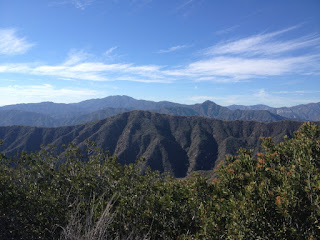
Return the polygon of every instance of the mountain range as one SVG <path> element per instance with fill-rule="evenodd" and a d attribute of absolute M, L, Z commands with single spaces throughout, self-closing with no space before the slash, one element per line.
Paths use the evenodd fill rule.
<path fill-rule="evenodd" d="M 206 101 L 201 104 L 188 105 L 164 101 L 158 102 L 139 100 L 126 96 L 111 96 L 100 99 L 93 99 L 71 104 L 55 103 L 50 102 L 19 104 L 0 107 L 0 138 L 4 141 L 0 150 L 9 155 L 24 151 L 30 152 L 40 150 L 42 145 L 54 144 L 63 152 L 62 145 L 72 142 L 82 148 L 87 140 L 93 141 L 100 147 L 117 155 L 121 164 L 131 163 L 141 157 L 146 159 L 145 165 L 162 172 L 167 172 L 176 177 L 185 177 L 194 171 L 207 170 L 213 169 L 219 161 L 224 159 L 225 154 L 235 154 L 240 147 L 253 149 L 255 153 L 260 150 L 260 136 L 271 136 L 275 142 L 280 142 L 285 135 L 290 136 L 297 130 L 304 120 L 320 121 L 320 102 L 292 107 L 274 108 L 264 105 L 245 106 L 239 105 L 234 105 L 227 107 L 220 106 L 210 101 Z"/>
<path fill-rule="evenodd" d="M 314 121 L 319 121 L 320 119 L 320 103 L 308 103 L 310 104 L 299 105 L 291 107 L 284 107 L 276 108 L 270 107 L 266 105 L 255 105 L 251 106 L 237 105 L 233 105 L 227 107 L 231 110 L 266 110 L 272 113 L 291 119 L 303 120 Z"/>
<path fill-rule="evenodd" d="M 110 96 L 105 98 L 88 100 L 77 103 L 68 104 L 48 102 L 10 105 L 0 107 L 0 126 L 24 125 L 28 126 L 51 127 L 68 126 L 81 124 L 92 121 L 99 120 L 122 113 L 134 110 L 145 110 L 160 113 L 174 115 L 197 116 L 201 116 L 225 120 L 253 120 L 263 122 L 273 122 L 282 120 L 315 121 L 320 121 L 320 103 L 314 103 L 292 107 L 274 108 L 264 105 L 245 106 L 239 105 L 233 105 L 225 107 L 216 104 L 210 101 L 206 101 L 201 104 L 187 105 L 164 101 L 158 102 L 139 100 L 126 96 Z"/>
<path fill-rule="evenodd" d="M 213 169 L 219 161 L 224 159 L 225 154 L 235 154 L 240 147 L 252 148 L 255 152 L 260 151 L 260 136 L 271 136 L 275 142 L 280 142 L 285 135 L 292 136 L 302 123 L 298 121 L 282 121 L 267 123 L 252 121 L 226 121 L 206 117 L 192 116 L 176 116 L 139 110 L 135 110 L 101 120 L 75 126 L 49 128 L 25 126 L 18 126 L 0 127 L 0 137 L 3 141 L 0 151 L 12 155 L 23 150 L 28 152 L 40 150 L 41 145 L 53 144 L 58 147 L 72 142 L 82 148 L 87 139 L 93 141 L 100 147 L 117 155 L 121 164 L 131 163 L 142 156 L 146 159 L 145 166 L 149 166 L 154 170 L 169 173 L 176 177 L 183 177 L 195 171 Z"/>

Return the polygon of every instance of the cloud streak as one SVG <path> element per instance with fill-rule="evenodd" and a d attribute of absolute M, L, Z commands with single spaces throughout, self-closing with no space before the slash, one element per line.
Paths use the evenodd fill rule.
<path fill-rule="evenodd" d="M 162 82 L 167 83 L 171 81 L 165 77 L 161 70 L 161 66 L 153 65 L 136 65 L 129 63 L 119 63 L 109 64 L 99 61 L 90 61 L 87 54 L 83 52 L 72 51 L 69 55 L 65 62 L 59 65 L 51 65 L 27 64 L 6 64 L 0 65 L 0 73 L 13 73 L 34 75 L 41 76 L 52 76 L 64 80 L 76 80 L 99 81 L 106 81 L 125 80 L 139 82 L 154 82 L 158 83 Z"/>
<path fill-rule="evenodd" d="M 314 47 L 320 44 L 320 37 L 317 35 L 311 35 L 292 40 L 278 40 L 275 38 L 296 28 L 295 26 L 289 28 L 274 32 L 265 34 L 260 34 L 232 41 L 220 43 L 209 48 L 203 52 L 207 55 L 217 55 L 226 54 L 237 55 L 242 54 L 248 56 L 256 56 L 261 55 L 265 56 L 279 54 L 283 53 L 297 50 L 303 48 Z"/>
<path fill-rule="evenodd" d="M 76 8 L 82 10 L 84 10 L 94 2 L 96 0 L 58 0 L 54 2 L 52 2 L 48 5 L 50 6 L 63 5 L 67 4 L 71 4 Z"/>
<path fill-rule="evenodd" d="M 178 46 L 173 46 L 167 49 L 163 49 L 158 51 L 157 53 L 168 53 L 180 50 L 181 49 L 189 47 L 188 45 L 176 45 Z"/>
<path fill-rule="evenodd" d="M 226 34 L 232 32 L 236 29 L 240 27 L 240 25 L 236 24 L 238 25 L 235 25 L 231 27 L 219 30 L 214 33 L 217 35 L 221 35 Z"/>
<path fill-rule="evenodd" d="M 191 63 L 186 66 L 164 71 L 167 75 L 193 78 L 196 81 L 232 82 L 247 81 L 256 78 L 264 78 L 272 76 L 280 76 L 292 74 L 313 75 L 319 73 L 320 61 L 320 55 L 317 50 L 320 40 L 319 35 L 308 35 L 296 39 L 282 40 L 282 35 L 299 27 L 297 25 L 292 27 L 269 33 L 255 35 L 237 40 L 216 44 L 202 51 L 202 59 Z M 299 52 L 298 50 L 304 50 Z"/>
<path fill-rule="evenodd" d="M 224 56 L 214 57 L 209 59 L 197 61 L 194 62 L 181 69 L 168 70 L 164 71 L 167 75 L 172 76 L 188 77 L 198 81 L 230 82 L 235 82 L 247 80 L 254 78 L 263 78 L 273 76 L 279 76 L 296 73 L 303 74 L 306 68 L 307 69 L 315 68 L 314 63 L 320 60 L 318 55 L 313 56 L 309 55 L 309 56 L 292 57 L 282 58 L 254 58 L 232 57 Z"/>
<path fill-rule="evenodd" d="M 110 48 L 105 52 L 105 55 L 109 56 L 112 52 L 118 48 L 119 47 L 115 46 Z"/>
<path fill-rule="evenodd" d="M 72 4 L 77 8 L 83 10 L 85 9 L 95 1 L 93 0 L 72 0 Z"/>
<path fill-rule="evenodd" d="M 14 29 L 0 29 L 0 55 L 14 55 L 23 54 L 29 50 L 34 44 L 28 42 L 25 37 L 20 37 L 17 35 L 17 31 Z"/>
<path fill-rule="evenodd" d="M 197 75 L 204 75 L 219 76 L 243 79 L 254 77 L 273 76 L 281 75 L 290 73 L 293 71 L 297 72 L 299 68 L 302 68 L 308 61 L 312 61 L 314 57 L 312 56 L 304 56 L 302 57 L 292 57 L 276 59 L 264 58 L 252 59 L 248 58 L 234 57 L 217 57 L 206 60 L 195 62 L 189 65 L 187 69 L 188 71 Z"/>
<path fill-rule="evenodd" d="M 86 61 L 87 60 L 92 56 L 84 51 L 80 51 L 73 49 L 69 52 L 67 59 L 63 64 L 64 65 L 69 66 Z"/>
<path fill-rule="evenodd" d="M 108 64 L 83 51 L 71 50 L 63 63 L 58 65 L 32 64 L 6 64 L 0 65 L 0 72 L 5 73 L 15 73 L 56 77 L 60 79 L 82 80 L 93 81 L 114 81 L 121 80 L 150 83 L 168 83 L 176 81 L 207 81 L 223 83 L 246 81 L 251 81 L 262 78 L 282 76 L 287 76 L 295 74 L 302 75 L 314 75 L 319 74 L 320 64 L 320 54 L 317 45 L 320 39 L 317 35 L 313 35 L 303 36 L 299 38 L 286 40 L 281 40 L 282 35 L 298 27 L 294 26 L 293 27 L 273 32 L 251 36 L 222 44 L 220 43 L 205 49 L 200 57 L 200 59 L 181 66 L 137 65 L 133 63 L 116 63 Z M 187 45 L 177 45 L 164 50 L 160 50 L 159 53 L 167 53 L 188 47 Z M 105 52 L 105 55 L 110 55 L 117 47 L 112 47 Z"/>
<path fill-rule="evenodd" d="M 183 9 L 184 8 L 191 4 L 191 3 L 195 1 L 193 0 L 187 0 L 185 1 L 180 5 L 177 7 L 177 10 Z"/>

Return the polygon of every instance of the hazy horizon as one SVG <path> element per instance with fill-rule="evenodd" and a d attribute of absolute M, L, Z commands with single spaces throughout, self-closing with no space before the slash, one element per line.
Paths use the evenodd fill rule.
<path fill-rule="evenodd" d="M 0 105 L 0 107 L 9 106 L 7 105 L 24 104 L 33 104 L 44 103 L 48 103 L 67 104 L 71 104 L 78 103 L 84 101 L 95 99 L 101 99 L 109 97 L 120 96 L 124 96 L 133 98 L 133 97 L 126 95 L 111 95 L 109 96 L 108 96 L 100 98 L 93 98 L 85 99 L 80 101 L 70 102 L 59 102 L 49 101 L 31 102 L 24 102 L 12 104 L 4 105 Z M 215 103 L 219 105 L 224 107 L 228 107 L 234 105 L 252 106 L 257 105 L 265 105 L 270 107 L 274 107 L 273 106 L 264 104 L 257 104 L 249 105 L 237 104 L 221 105 L 213 101 L 209 100 L 205 100 L 197 102 L 192 103 L 176 102 L 165 100 L 166 99 L 156 101 L 148 99 L 136 98 L 133 99 L 139 100 L 143 100 L 157 102 L 171 102 L 181 104 L 191 105 L 196 104 L 201 104 L 207 101 L 210 101 Z M 293 105 L 291 106 L 280 106 L 280 108 L 283 107 L 291 107 L 296 106 L 298 105 Z M 309 102 L 312 103 L 319 103 L 317 102 Z M 300 105 L 305 105 L 303 104 L 297 104 Z M 306 104 L 308 104 L 307 102 Z"/>

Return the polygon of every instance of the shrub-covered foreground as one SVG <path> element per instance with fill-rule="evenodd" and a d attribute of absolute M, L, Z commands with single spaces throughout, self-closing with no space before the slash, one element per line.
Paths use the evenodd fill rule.
<path fill-rule="evenodd" d="M 320 232 L 320 127 L 306 122 L 291 140 L 287 139 L 275 146 L 270 138 L 263 138 L 264 152 L 253 158 L 251 150 L 240 149 L 237 156 L 227 156 L 224 163 L 217 168 L 216 176 L 212 182 L 208 182 L 205 178 L 198 176 L 182 180 L 169 177 L 147 170 L 142 172 L 140 166 L 142 161 L 122 167 L 116 158 L 88 143 L 85 154 L 72 145 L 68 146 L 64 154 L 56 154 L 54 150 L 49 148 L 30 154 L 23 153 L 17 157 L 8 159 L 5 155 L 1 154 L 0 179 L 0 239 L 316 239 Z"/>

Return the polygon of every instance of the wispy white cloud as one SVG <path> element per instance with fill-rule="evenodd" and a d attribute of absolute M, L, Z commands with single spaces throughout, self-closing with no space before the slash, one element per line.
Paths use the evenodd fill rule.
<path fill-rule="evenodd" d="M 123 80 L 141 82 L 160 82 L 167 83 L 180 80 L 186 81 L 207 81 L 224 83 L 252 81 L 263 78 L 291 75 L 315 75 L 319 73 L 320 65 L 320 53 L 315 47 L 320 38 L 315 35 L 309 35 L 297 39 L 279 40 L 283 34 L 298 27 L 296 26 L 289 28 L 274 32 L 257 35 L 224 44 L 218 44 L 208 49 L 200 56 L 200 60 L 193 61 L 188 64 L 177 66 L 143 65 L 137 65 L 133 63 L 114 63 L 110 64 L 83 51 L 75 50 L 70 51 L 65 61 L 61 64 L 56 65 L 36 64 L 0 64 L 0 72 L 5 73 L 16 73 L 56 77 L 62 79 L 98 81 L 112 81 Z M 186 45 L 179 45 L 158 51 L 163 53 L 175 51 L 189 46 Z M 111 56 L 116 47 L 112 47 L 104 53 Z M 303 50 L 298 52 L 294 50 Z"/>
<path fill-rule="evenodd" d="M 83 63 L 79 63 L 72 65 L 55 65 L 57 66 L 44 65 L 29 69 L 27 73 L 35 75 L 44 75 L 60 77 L 67 78 L 83 80 L 100 81 L 108 81 L 113 80 L 107 76 L 114 72 L 124 71 L 131 65 L 127 64 L 105 64 L 101 62 L 85 62 Z"/>
<path fill-rule="evenodd" d="M 87 99 L 91 97 L 101 97 L 105 96 L 105 93 L 93 90 L 72 88 L 59 88 L 55 87 L 50 84 L 43 84 L 41 85 L 11 85 L 4 87 L 0 87 L 1 96 L 0 102 L 0 106 L 19 103 L 32 102 L 50 101 L 68 103 L 72 102 L 76 102 Z"/>
<path fill-rule="evenodd" d="M 141 82 L 168 82 L 161 70 L 161 66 L 153 65 L 136 65 L 129 63 L 121 63 L 109 64 L 99 61 L 89 61 L 86 54 L 80 51 L 76 52 L 72 51 L 67 58 L 65 62 L 59 65 L 27 64 L 29 63 L 21 64 L 4 64 L 0 65 L 0 73 L 14 73 L 56 77 L 60 79 L 99 81 L 114 81 L 118 79 L 124 79 L 137 81 L 140 79 Z M 131 78 L 126 77 L 130 74 Z"/>
<path fill-rule="evenodd" d="M 296 50 L 303 48 L 310 47 L 314 47 L 320 44 L 320 35 L 310 35 L 302 37 L 297 39 L 291 40 L 280 40 L 276 38 L 283 34 L 298 27 L 296 26 L 289 28 L 274 32 L 270 33 L 260 34 L 232 41 L 223 42 L 208 48 L 203 52 L 207 55 L 232 54 L 234 55 L 239 54 L 243 54 L 248 56 L 263 55 L 270 55 L 279 54 Z"/>
<path fill-rule="evenodd" d="M 176 45 L 178 46 L 173 46 L 167 49 L 163 49 L 158 51 L 157 53 L 168 53 L 176 51 L 184 48 L 188 48 L 190 46 L 188 45 Z"/>
<path fill-rule="evenodd" d="M 193 78 L 196 81 L 232 82 L 236 82 L 253 78 L 258 78 L 272 76 L 280 76 L 285 74 L 298 73 L 303 73 L 305 68 L 314 68 L 313 63 L 318 60 L 319 56 L 304 56 L 298 57 L 276 58 L 252 58 L 230 57 L 218 56 L 220 57 L 215 57 L 205 60 L 196 61 L 181 69 L 166 70 L 165 73 L 172 76 L 184 76 Z"/>
<path fill-rule="evenodd" d="M 95 1 L 93 0 L 72 0 L 72 5 L 73 3 L 75 7 L 79 9 L 83 10 L 93 3 Z"/>
<path fill-rule="evenodd" d="M 66 61 L 62 64 L 68 66 L 77 64 L 78 63 L 83 62 L 87 60 L 92 56 L 86 52 L 82 50 L 80 50 L 72 49 L 68 54 Z"/>
<path fill-rule="evenodd" d="M 119 47 L 115 46 L 110 48 L 105 52 L 105 55 L 109 56 L 112 52 L 118 48 Z"/>
<path fill-rule="evenodd" d="M 320 62 L 320 53 L 316 49 L 320 42 L 320 38 L 317 34 L 305 36 L 295 39 L 281 40 L 282 35 L 299 27 L 298 25 L 292 27 L 270 33 L 260 34 L 234 41 L 228 41 L 224 43 L 220 43 L 210 47 L 202 51 L 202 59 L 191 63 L 183 67 L 165 70 L 165 74 L 172 76 L 189 77 L 196 81 L 233 82 L 246 81 L 258 78 L 264 78 L 272 76 L 281 76 L 291 74 L 314 75 L 319 74 Z"/>
<path fill-rule="evenodd" d="M 22 54 L 28 51 L 34 44 L 28 42 L 25 37 L 20 37 L 17 35 L 17 31 L 14 29 L 0 29 L 0 55 L 15 55 Z"/>
<path fill-rule="evenodd" d="M 177 7 L 177 10 L 183 9 L 184 8 L 191 4 L 191 3 L 195 1 L 193 0 L 185 0 L 184 2 Z"/>
<path fill-rule="evenodd" d="M 175 13 L 185 18 L 187 18 L 194 13 L 195 8 L 197 5 L 197 4 L 201 3 L 201 0 L 182 0 L 178 1 L 174 1 L 178 3 L 175 8 L 174 10 L 173 8 L 174 13 Z"/>
<path fill-rule="evenodd" d="M 118 46 L 114 46 L 110 48 L 105 51 L 103 55 L 106 61 L 107 60 L 109 62 L 119 61 L 119 59 L 122 59 L 125 55 L 126 54 L 121 54 L 117 53 L 120 51 L 116 51 L 120 48 Z"/>
<path fill-rule="evenodd" d="M 301 95 L 312 94 L 316 94 L 320 93 L 320 90 L 311 91 L 301 90 L 293 91 L 289 91 L 283 90 L 285 91 L 276 91 L 271 93 L 274 94 L 281 94 L 296 95 Z"/>
<path fill-rule="evenodd" d="M 306 65 L 308 61 L 312 61 L 314 58 L 314 56 L 305 56 L 301 57 L 293 57 L 273 59 L 269 58 L 260 58 L 252 59 L 248 58 L 232 57 L 218 57 L 207 60 L 195 62 L 189 65 L 189 71 L 199 73 L 210 75 L 224 76 L 244 78 L 255 76 L 270 76 L 281 75 L 292 72 L 295 68 L 295 72 L 299 69 Z"/>
<path fill-rule="evenodd" d="M 92 4 L 95 0 L 55 0 L 57 1 L 50 2 L 49 6 L 63 5 L 67 4 L 71 4 L 78 9 L 83 10 L 85 9 Z"/>
<path fill-rule="evenodd" d="M 236 25 L 223 29 L 219 30 L 214 33 L 217 35 L 221 35 L 226 34 L 232 32 L 236 29 L 240 27 L 239 23 L 238 25 Z"/>
<path fill-rule="evenodd" d="M 134 65 L 127 67 L 124 71 L 127 73 L 132 75 L 133 74 L 137 76 L 134 78 L 140 77 L 149 78 L 150 80 L 154 79 L 158 79 L 157 82 L 161 79 L 165 81 L 163 82 L 168 82 L 168 79 L 165 79 L 165 77 L 162 72 L 161 68 L 162 68 L 161 66 L 153 65 L 147 65 L 135 66 Z"/>

